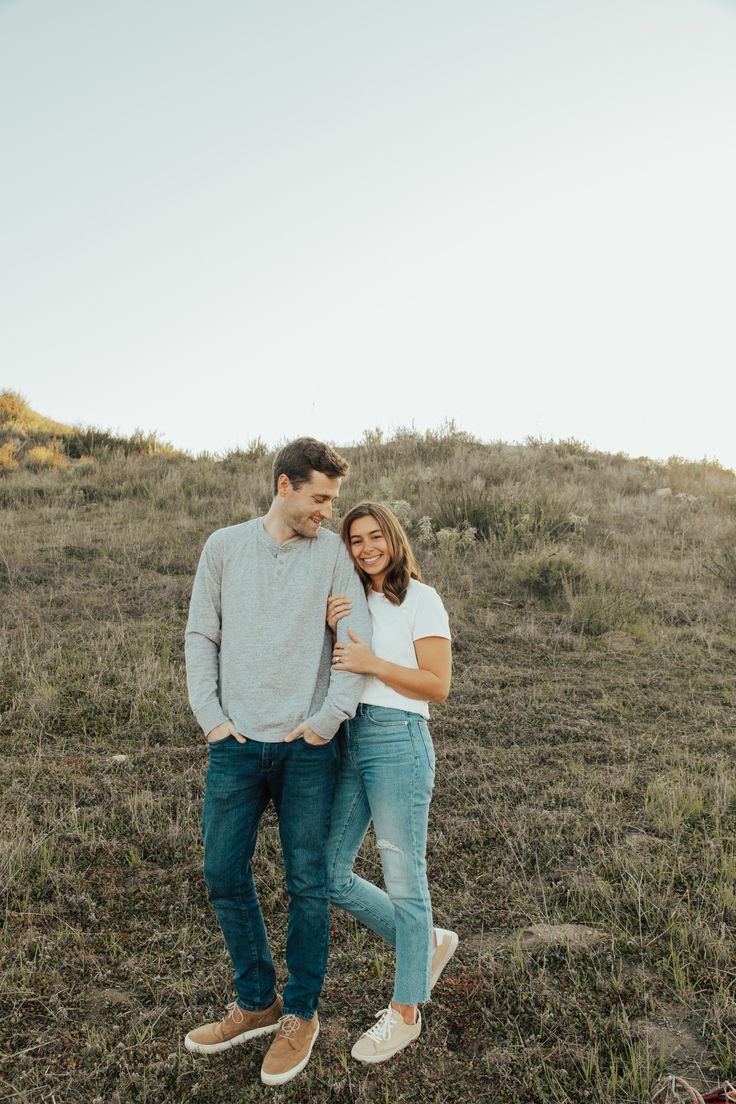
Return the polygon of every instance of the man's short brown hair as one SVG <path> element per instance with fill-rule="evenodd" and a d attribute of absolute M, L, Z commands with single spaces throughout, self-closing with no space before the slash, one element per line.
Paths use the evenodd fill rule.
<path fill-rule="evenodd" d="M 279 451 L 273 463 L 273 483 L 274 497 L 278 492 L 278 481 L 281 474 L 286 474 L 295 490 L 310 480 L 312 471 L 317 471 L 334 478 L 344 476 L 348 470 L 348 462 L 329 446 L 311 437 L 302 437 L 290 442 Z"/>

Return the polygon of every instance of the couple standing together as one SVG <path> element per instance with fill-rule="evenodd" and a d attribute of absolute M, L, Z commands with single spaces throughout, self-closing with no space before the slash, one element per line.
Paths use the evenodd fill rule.
<path fill-rule="evenodd" d="M 457 933 L 434 927 L 424 859 L 435 761 L 428 724 L 428 702 L 446 699 L 451 675 L 450 630 L 438 593 L 423 583 L 405 533 L 391 510 L 372 502 L 355 506 L 342 520 L 340 538 L 321 527 L 330 516 L 348 465 L 329 445 L 301 437 L 278 452 L 273 468 L 273 501 L 266 516 L 215 531 L 204 545 L 194 582 L 186 634 L 188 700 L 210 746 L 203 814 L 205 882 L 233 964 L 236 998 L 221 1021 L 192 1029 L 184 1040 L 189 1051 L 213 1054 L 266 1033 L 276 1033 L 261 1067 L 264 1084 L 283 1085 L 306 1066 L 319 1031 L 317 1007 L 327 965 L 330 901 L 353 915 L 396 948 L 394 998 L 353 1046 L 352 1056 L 367 1063 L 386 1060 L 420 1036 L 420 1008 L 458 945 Z M 270 800 L 276 807 L 289 901 L 286 955 L 289 977 L 282 996 L 277 995 L 275 971 L 251 869 L 259 822 Z M 352 866 L 371 820 L 374 824 L 386 891 L 355 875 Z"/>

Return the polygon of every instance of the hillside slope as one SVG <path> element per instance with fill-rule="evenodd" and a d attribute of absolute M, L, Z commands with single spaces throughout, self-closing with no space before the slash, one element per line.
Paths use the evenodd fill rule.
<path fill-rule="evenodd" d="M 736 1076 L 736 696 L 736 477 L 716 465 L 599 454 L 578 442 L 481 443 L 446 426 L 432 434 L 371 432 L 346 452 L 352 466 L 339 495 L 341 510 L 366 497 L 391 503 L 407 526 L 426 580 L 443 596 L 453 631 L 454 673 L 449 701 L 431 709 L 438 768 L 429 827 L 428 868 L 436 922 L 460 931 L 460 948 L 426 1008 L 422 1037 L 397 1060 L 367 1071 L 349 1060 L 351 1043 L 392 994 L 392 951 L 344 914 L 334 912 L 329 971 L 320 1011 L 324 1031 L 293 1098 L 319 1104 L 389 1101 L 399 1104 L 644 1103 L 664 1072 L 683 1073 L 701 1087 Z M 261 1045 L 246 1045 L 216 1061 L 198 1061 L 181 1046 L 187 1027 L 218 1016 L 231 996 L 230 972 L 202 880 L 200 815 L 207 751 L 186 700 L 183 639 L 192 580 L 203 542 L 214 529 L 252 518 L 269 506 L 271 454 L 258 444 L 222 457 L 185 458 L 111 450 L 55 470 L 15 469 L 0 479 L 0 763 L 4 981 L 0 1001 L 6 1039 L 0 1075 L 19 1099 L 210 1104 L 260 1102 Z M 254 865 L 282 983 L 286 901 L 276 819 L 268 811 Z M 359 857 L 359 873 L 380 881 L 380 855 L 370 834 Z"/>
<path fill-rule="evenodd" d="M 122 453 L 126 455 L 149 455 L 158 454 L 175 455 L 183 458 L 184 454 L 159 439 L 157 434 L 148 434 L 138 431 L 129 437 L 120 437 L 103 430 L 69 425 L 55 421 L 34 411 L 18 392 L 5 390 L 0 393 L 0 474 L 24 468 L 36 471 L 64 468 L 71 460 L 88 459 Z"/>

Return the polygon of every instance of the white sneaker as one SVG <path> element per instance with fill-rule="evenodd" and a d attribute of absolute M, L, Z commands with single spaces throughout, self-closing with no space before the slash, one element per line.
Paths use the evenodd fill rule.
<path fill-rule="evenodd" d="M 388 1059 L 417 1039 L 421 1031 L 421 1014 L 417 1008 L 417 1021 L 413 1024 L 406 1024 L 399 1013 L 391 1005 L 375 1014 L 378 1022 L 363 1034 L 353 1047 L 351 1053 L 354 1058 L 367 1063 L 378 1063 Z"/>
<path fill-rule="evenodd" d="M 436 939 L 436 945 L 433 949 L 432 956 L 430 989 L 434 988 L 444 969 L 456 951 L 459 941 L 457 932 L 440 928 L 433 928 Z"/>

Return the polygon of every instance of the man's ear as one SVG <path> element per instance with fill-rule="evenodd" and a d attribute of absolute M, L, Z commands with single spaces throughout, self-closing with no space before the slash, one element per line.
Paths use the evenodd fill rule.
<path fill-rule="evenodd" d="M 277 483 L 277 495 L 283 497 L 287 495 L 289 490 L 292 486 L 291 481 L 285 473 L 282 473 L 279 477 Z"/>

